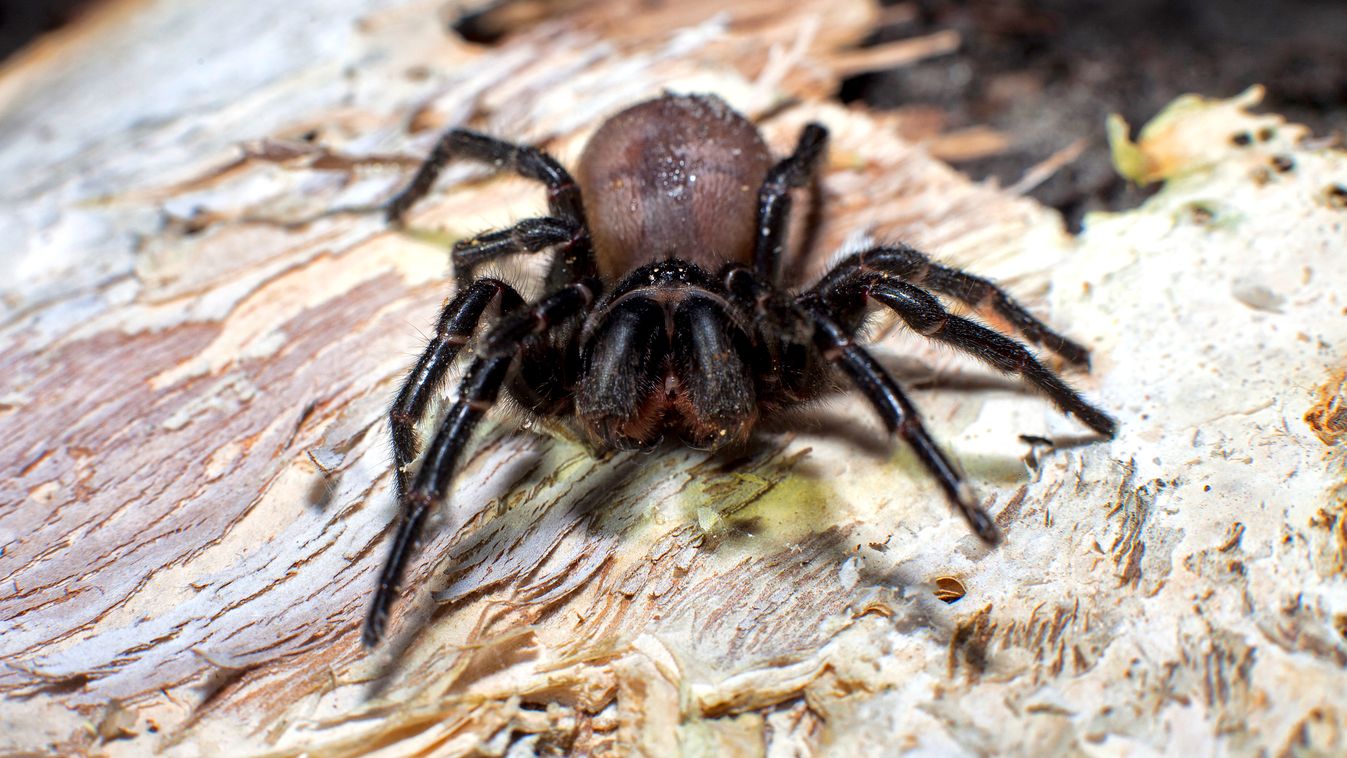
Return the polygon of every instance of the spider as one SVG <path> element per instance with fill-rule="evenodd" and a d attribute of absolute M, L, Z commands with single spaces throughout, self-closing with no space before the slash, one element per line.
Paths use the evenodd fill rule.
<path fill-rule="evenodd" d="M 844 377 L 871 403 L 888 430 L 906 441 L 977 536 L 990 545 L 1001 539 L 997 528 L 951 461 L 933 441 L 901 387 L 856 339 L 872 302 L 893 310 L 910 329 L 1022 378 L 1097 433 L 1112 438 L 1116 421 L 1083 399 L 1021 344 L 968 318 L 950 314 L 932 292 L 994 314 L 1071 365 L 1088 367 L 1088 349 L 1053 331 L 990 281 L 938 264 L 906 244 L 879 245 L 844 258 L 813 285 L 795 293 L 784 288 L 776 272 L 786 241 L 792 190 L 812 183 L 824 158 L 828 132 L 816 122 L 805 126 L 791 155 L 775 163 L 756 126 L 715 96 L 669 94 L 626 108 L 603 123 L 585 146 L 575 177 L 542 150 L 457 128 L 444 133 L 408 185 L 385 206 L 389 222 L 396 226 L 452 158 L 480 161 L 543 183 L 548 192 L 549 214 L 455 243 L 451 256 L 459 289 L 441 310 L 434 336 L 404 382 L 390 410 L 398 526 L 364 627 L 363 644 L 372 648 L 380 639 L 411 552 L 433 505 L 445 495 L 473 429 L 504 390 L 525 412 L 541 417 L 568 417 L 596 446 L 622 450 L 652 448 L 669 431 L 693 447 L 711 449 L 744 441 L 761 418 L 821 396 Z M 493 301 L 501 314 L 479 339 L 456 400 L 438 429 L 413 480 L 407 472 L 420 451 L 414 430 L 452 362 L 473 335 Z M 530 303 L 500 278 L 472 276 L 477 265 L 505 256 L 553 250 L 542 297 Z"/>

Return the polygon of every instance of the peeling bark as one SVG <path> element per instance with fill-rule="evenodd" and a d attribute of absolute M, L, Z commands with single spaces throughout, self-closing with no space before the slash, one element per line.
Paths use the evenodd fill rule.
<path fill-rule="evenodd" d="M 1065 236 L 1057 216 L 1008 190 L 971 184 L 909 140 L 903 119 L 827 105 L 842 73 L 948 48 L 947 38 L 885 51 L 856 51 L 877 10 L 861 1 L 712 3 L 554 3 L 491 47 L 445 35 L 438 2 L 317 2 L 114 3 L 0 71 L 0 160 L 8 268 L 0 342 L 0 714 L 2 751 L 109 754 L 530 754 L 859 754 L 897 746 L 951 754 L 1141 751 L 1333 753 L 1346 749 L 1344 578 L 1347 566 L 1347 470 L 1341 445 L 1347 268 L 1342 249 L 1347 158 L 1273 116 L 1249 114 L 1256 92 L 1228 102 L 1185 101 L 1130 143 L 1112 126 L 1122 170 L 1166 187 L 1137 211 L 1091 218 L 1080 239 Z M 1082 430 L 1021 387 L 893 329 L 879 330 L 883 361 L 912 387 L 931 427 L 990 503 L 1008 543 L 990 552 L 968 535 L 907 451 L 886 442 L 862 401 L 845 395 L 765 430 L 749 449 L 716 455 L 680 449 L 604 457 L 498 414 L 475 445 L 414 565 L 386 647 L 367 656 L 357 635 L 392 516 L 385 407 L 450 289 L 445 248 L 390 231 L 367 208 L 397 187 L 443 126 L 459 124 L 545 145 L 570 164 L 603 115 L 664 89 L 716 92 L 757 120 L 779 154 L 810 119 L 833 131 L 818 244 L 793 262 L 804 278 L 849 239 L 901 239 L 1003 282 L 1054 325 L 1094 346 L 1094 373 L 1069 378 L 1122 421 L 1116 442 L 1081 445 Z M 409 221 L 451 239 L 533 214 L 544 202 L 535 186 L 455 166 Z M 131 82 L 139 96 L 107 96 Z"/>

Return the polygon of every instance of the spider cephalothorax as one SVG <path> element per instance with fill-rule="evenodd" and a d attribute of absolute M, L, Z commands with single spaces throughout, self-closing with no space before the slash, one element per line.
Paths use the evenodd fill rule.
<path fill-rule="evenodd" d="M 828 132 L 816 123 L 804 127 L 793 154 L 775 163 L 755 126 L 714 96 L 665 96 L 630 107 L 605 122 L 586 145 L 575 178 L 542 151 L 456 128 L 444 134 L 409 186 L 387 208 L 393 222 L 426 193 L 445 164 L 455 157 L 485 162 L 542 182 L 548 190 L 550 214 L 460 242 L 452 250 L 459 290 L 441 312 L 435 335 L 406 380 L 390 412 L 400 513 L 395 539 L 365 626 L 364 643 L 373 646 L 381 636 L 401 575 L 430 508 L 443 497 L 472 430 L 503 389 L 530 414 L 570 418 L 594 442 L 617 449 L 648 448 L 670 433 L 696 447 L 713 448 L 745 439 L 764 414 L 818 397 L 843 376 L 870 401 L 888 429 L 905 439 L 973 530 L 989 544 L 1000 534 L 948 458 L 936 447 L 901 388 L 855 339 L 872 302 L 893 310 L 913 331 L 973 355 L 1000 370 L 1020 375 L 1059 407 L 1102 435 L 1113 436 L 1115 421 L 1083 399 L 1017 341 L 945 309 L 932 292 L 995 314 L 1026 338 L 1076 365 L 1088 366 L 1088 349 L 1054 332 L 987 280 L 938 264 L 906 245 L 881 245 L 847 257 L 811 286 L 797 292 L 784 289 L 776 274 L 789 220 L 790 191 L 811 182 L 823 157 Z M 501 315 L 483 335 L 458 393 L 409 486 L 408 470 L 419 450 L 414 430 L 441 380 L 494 301 Z M 553 250 L 542 297 L 527 304 L 511 285 L 497 278 L 472 278 L 475 265 L 504 256 Z"/>

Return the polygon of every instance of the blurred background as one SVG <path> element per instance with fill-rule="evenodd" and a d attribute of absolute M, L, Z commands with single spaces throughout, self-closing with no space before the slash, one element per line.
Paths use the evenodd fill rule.
<path fill-rule="evenodd" d="M 30 41 L 43 33 L 59 28 L 75 18 L 82 8 L 96 4 L 98 0 L 0 0 L 0 59 L 7 58 Z"/>
<path fill-rule="evenodd" d="M 1079 139 L 1085 140 L 1084 152 L 1029 194 L 1062 212 L 1074 230 L 1085 211 L 1132 207 L 1141 195 L 1111 168 L 1103 125 L 1108 113 L 1119 113 L 1136 129 L 1177 96 L 1189 92 L 1227 98 L 1258 82 L 1268 88 L 1263 108 L 1309 126 L 1317 136 L 1347 133 L 1347 3 L 1340 0 L 1135 0 L 1120 2 L 1097 0 L 921 0 L 910 17 L 874 31 L 874 43 L 949 28 L 961 33 L 960 50 L 892 71 L 858 76 L 843 83 L 841 99 L 887 109 L 935 106 L 949 129 L 985 124 L 1011 137 L 1006 152 L 956 164 L 974 178 L 998 177 L 1003 185 L 1013 184 L 1029 168 Z"/>
<path fill-rule="evenodd" d="M 957 50 L 896 69 L 854 76 L 844 82 L 838 95 L 842 101 L 903 112 L 941 132 L 984 126 L 1004 138 L 1000 147 L 942 156 L 976 180 L 992 178 L 1011 186 L 1033 167 L 1060 155 L 1071 158 L 1028 194 L 1059 210 L 1074 231 L 1087 211 L 1132 207 L 1146 192 L 1127 184 L 1111 167 L 1103 126 L 1107 114 L 1118 112 L 1134 127 L 1146 122 L 1174 97 L 1189 92 L 1228 98 L 1257 82 L 1268 87 L 1264 107 L 1310 127 L 1316 135 L 1342 140 L 1347 122 L 1347 2 L 1339 0 L 1138 0 L 884 0 L 883 24 L 874 30 L 867 44 L 878 44 L 950 30 L 959 33 Z M 8 57 L 45 32 L 57 29 L 100 4 L 100 0 L 0 0 L 0 59 Z M 474 42 L 496 42 L 493 16 L 517 16 L 518 6 L 545 3 L 504 1 L 475 4 L 482 10 L 457 19 L 451 30 Z"/>

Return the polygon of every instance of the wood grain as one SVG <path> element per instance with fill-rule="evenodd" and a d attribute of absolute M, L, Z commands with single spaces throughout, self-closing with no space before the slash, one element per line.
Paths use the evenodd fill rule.
<path fill-rule="evenodd" d="M 640 754 L 848 755 L 903 747 L 949 754 L 1154 751 L 1332 753 L 1343 749 L 1344 457 L 1332 434 L 1347 344 L 1339 187 L 1347 159 L 1244 101 L 1190 104 L 1136 148 L 1173 170 L 1163 191 L 1137 211 L 1091 219 L 1082 238 L 1070 239 L 1053 213 L 997 187 L 974 185 L 907 140 L 901 120 L 827 103 L 878 10 L 864 2 L 543 3 L 497 45 L 469 45 L 444 32 L 439 2 L 116 3 L 0 70 L 0 164 L 6 268 L 0 341 L 0 750 L 25 754 L 315 755 Z M 444 126 L 460 124 L 547 146 L 569 164 L 603 115 L 664 89 L 716 92 L 759 121 L 778 154 L 811 119 L 834 132 L 818 244 L 793 262 L 801 279 L 824 268 L 834 248 L 869 238 L 900 238 L 1002 281 L 1054 325 L 1095 346 L 1094 373 L 1069 378 L 1123 422 L 1115 443 L 1077 446 L 1082 430 L 1020 387 L 880 324 L 880 352 L 996 513 L 1008 544 L 990 553 L 965 531 L 907 451 L 887 443 L 863 403 L 846 395 L 770 426 L 747 448 L 713 456 L 683 449 L 605 456 L 500 413 L 481 435 L 415 562 L 386 647 L 367 656 L 357 638 L 392 514 L 385 408 L 450 290 L 445 249 L 389 230 L 366 208 L 388 196 Z M 526 183 L 455 166 L 409 222 L 450 239 L 537 213 L 544 198 Z M 1241 148 L 1228 135 L 1266 127 L 1274 136 Z M 1029 450 L 1018 434 L 1054 438 L 1057 448 Z M 1273 156 L 1291 157 L 1293 171 L 1268 170 Z"/>

